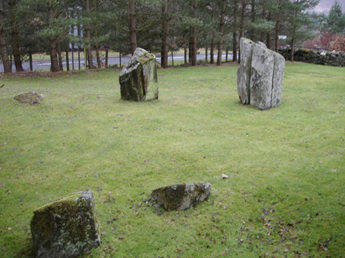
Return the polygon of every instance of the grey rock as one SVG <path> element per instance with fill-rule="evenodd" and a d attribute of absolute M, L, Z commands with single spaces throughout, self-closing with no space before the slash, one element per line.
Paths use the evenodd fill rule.
<path fill-rule="evenodd" d="M 165 209 L 169 211 L 172 210 L 183 210 L 187 209 L 194 204 L 206 200 L 211 192 L 211 185 L 208 183 L 192 183 L 190 184 L 180 184 L 168 186 L 156 189 L 152 191 L 151 198 L 156 201 L 159 205 L 163 205 Z"/>
<path fill-rule="evenodd" d="M 254 44 L 253 48 L 251 68 L 250 83 L 250 104 L 257 107 L 262 110 L 271 108 L 272 82 L 273 78 L 274 60 L 273 52 L 265 47 L 259 44 Z"/>
<path fill-rule="evenodd" d="M 156 59 L 155 55 L 141 48 L 137 48 L 134 53 L 132 57 L 123 68 L 119 76 L 119 80 L 121 89 L 121 98 L 125 100 L 143 101 L 147 101 L 151 100 L 158 99 L 159 87 L 158 87 Z"/>
<path fill-rule="evenodd" d="M 41 103 L 41 102 L 43 99 L 43 94 L 39 94 L 34 91 L 26 91 L 28 92 L 23 92 L 15 96 L 14 99 L 21 103 L 33 105 L 36 104 Z"/>
<path fill-rule="evenodd" d="M 243 104 L 252 105 L 262 110 L 270 109 L 270 108 L 278 106 L 281 102 L 283 79 L 284 77 L 285 61 L 284 57 L 277 53 L 268 49 L 265 44 L 261 42 L 255 43 L 245 38 L 241 38 L 240 42 L 241 54 L 241 63 L 237 72 L 237 87 L 240 100 Z"/>
<path fill-rule="evenodd" d="M 34 211 L 34 215 L 30 223 L 36 257 L 56 258 L 61 257 L 67 258 L 80 256 L 82 253 L 100 245 L 100 229 L 96 215 L 95 205 L 91 189 L 64 198 L 39 208 Z"/>
<path fill-rule="evenodd" d="M 241 37 L 240 45 L 241 53 L 240 51 L 241 58 L 240 56 L 241 61 L 240 65 L 237 71 L 237 77 L 238 93 L 240 100 L 243 104 L 250 104 L 250 94 L 249 96 L 250 91 L 249 86 L 250 88 L 250 78 L 251 70 L 252 54 L 253 50 L 254 42 L 248 39 L 242 38 Z"/>
<path fill-rule="evenodd" d="M 275 54 L 274 57 L 274 64 L 273 79 L 273 83 L 274 87 L 272 89 L 272 99 L 271 103 L 272 107 L 275 107 L 281 104 L 282 92 L 283 81 L 285 68 L 285 60 L 283 56 L 281 55 Z"/>

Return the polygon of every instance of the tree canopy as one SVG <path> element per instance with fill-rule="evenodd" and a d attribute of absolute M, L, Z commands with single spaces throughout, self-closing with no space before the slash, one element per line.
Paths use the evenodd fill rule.
<path fill-rule="evenodd" d="M 282 43 L 279 39 L 279 35 L 286 35 L 290 45 L 294 45 L 310 37 L 310 29 L 313 24 L 312 15 L 305 11 L 311 9 L 317 4 L 319 0 L 174 0 L 114 0 L 4 0 L 0 6 L 0 44 L 1 56 L 4 66 L 8 67 L 12 55 L 15 62 L 17 71 L 22 71 L 21 62 L 33 53 L 38 52 L 44 52 L 49 53 L 51 61 L 51 71 L 58 71 L 63 69 L 62 62 L 62 55 L 65 51 L 65 59 L 69 58 L 69 51 L 77 49 L 83 53 L 89 69 L 102 66 L 100 55 L 100 50 L 112 50 L 125 54 L 132 53 L 137 45 L 153 52 L 161 54 L 163 68 L 167 67 L 167 56 L 170 51 L 175 51 L 181 48 L 185 50 L 185 62 L 196 65 L 197 48 L 205 48 L 210 55 L 210 62 L 214 63 L 214 53 L 218 52 L 217 65 L 222 65 L 222 51 L 233 49 L 233 60 L 237 61 L 237 56 L 239 37 L 244 37 L 265 42 L 268 47 L 277 50 Z M 326 23 L 329 29 L 338 32 L 344 31 L 343 20 L 338 18 L 341 14 L 338 3 L 331 11 Z"/>

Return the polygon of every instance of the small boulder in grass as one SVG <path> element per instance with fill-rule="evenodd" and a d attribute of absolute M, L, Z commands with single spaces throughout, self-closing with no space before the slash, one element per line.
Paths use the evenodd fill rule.
<path fill-rule="evenodd" d="M 56 201 L 39 208 L 34 211 L 34 215 L 31 221 L 31 229 L 36 257 L 45 258 L 56 258 L 60 257 L 69 258 L 75 257 L 100 245 L 100 227 L 97 220 L 94 200 L 92 190 L 80 192 Z"/>
<path fill-rule="evenodd" d="M 180 184 L 168 186 L 156 189 L 152 191 L 151 198 L 154 200 L 160 205 L 163 205 L 164 208 L 169 211 L 172 210 L 183 210 L 187 209 L 197 202 L 201 202 L 207 199 L 211 192 L 211 185 L 208 183 L 193 183 L 189 184 Z"/>
<path fill-rule="evenodd" d="M 44 96 L 43 94 L 39 94 L 34 91 L 26 91 L 28 92 L 23 92 L 15 96 L 14 99 L 21 103 L 28 104 L 32 105 L 41 103 L 41 100 L 42 102 Z"/>

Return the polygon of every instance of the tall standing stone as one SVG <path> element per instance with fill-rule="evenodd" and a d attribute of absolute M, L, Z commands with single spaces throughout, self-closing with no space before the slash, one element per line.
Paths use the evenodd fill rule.
<path fill-rule="evenodd" d="M 282 89 L 285 65 L 285 59 L 279 54 L 268 49 L 263 42 L 255 43 L 245 38 L 241 38 L 240 44 L 241 52 L 241 63 L 237 72 L 237 85 L 240 101 L 244 104 L 249 104 L 257 107 L 262 110 L 270 109 L 277 106 L 281 103 Z"/>
<path fill-rule="evenodd" d="M 158 99 L 159 87 L 158 87 L 156 59 L 155 55 L 141 48 L 137 48 L 131 58 L 123 68 L 119 76 L 119 80 L 121 88 L 121 98 L 125 100 L 143 101 L 147 101 L 151 100 Z"/>
<path fill-rule="evenodd" d="M 250 82 L 250 104 L 257 107 L 262 110 L 271 108 L 272 85 L 274 65 L 274 59 L 273 52 L 265 47 L 259 44 L 254 44 L 253 48 L 252 57 L 251 69 Z"/>

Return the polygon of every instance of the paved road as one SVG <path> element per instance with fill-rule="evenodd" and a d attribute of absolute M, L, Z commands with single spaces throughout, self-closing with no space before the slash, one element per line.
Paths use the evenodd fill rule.
<path fill-rule="evenodd" d="M 49 70 L 51 65 L 50 61 L 48 60 L 34 60 L 33 63 L 33 69 L 34 71 L 41 70 Z M 74 67 L 74 71 L 79 69 L 79 64 L 77 56 L 75 56 L 74 59 L 74 65 L 72 63 L 71 56 L 70 59 L 69 64 L 70 70 L 73 70 L 73 65 Z M 108 60 L 108 65 L 111 65 L 120 64 L 120 61 L 119 57 L 109 57 Z M 173 59 L 175 60 L 173 61 L 183 61 L 184 59 L 184 55 L 174 55 Z M 130 56 L 123 56 L 121 59 L 121 63 L 122 65 L 126 63 L 130 58 Z M 30 70 L 29 66 L 29 62 L 23 62 L 23 65 L 24 70 L 28 71 Z M 205 60 L 205 56 L 204 54 L 201 54 L 197 55 L 197 60 Z M 80 63 L 81 69 L 84 65 L 84 58 L 80 58 Z M 229 53 L 228 58 L 228 60 L 232 60 L 232 54 Z M 0 64 L 0 72 L 3 72 L 3 66 L 4 65 Z M 226 55 L 224 54 L 223 53 L 222 58 L 224 60 L 226 59 Z M 156 61 L 160 62 L 161 58 L 158 56 Z M 12 67 L 12 71 L 15 71 L 15 67 L 13 63 Z M 215 62 L 217 59 L 217 55 L 214 55 Z M 64 69 L 66 66 L 66 62 L 63 62 Z M 173 57 L 169 56 L 169 61 L 171 61 Z M 210 55 L 209 57 L 208 61 L 210 59 Z M 93 61 L 96 63 L 96 60 Z"/>

